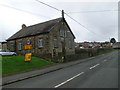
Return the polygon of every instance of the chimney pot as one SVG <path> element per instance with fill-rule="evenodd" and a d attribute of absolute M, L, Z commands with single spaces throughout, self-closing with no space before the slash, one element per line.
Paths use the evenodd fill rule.
<path fill-rule="evenodd" d="M 27 26 L 24 24 L 22 24 L 22 29 L 26 28 Z"/>

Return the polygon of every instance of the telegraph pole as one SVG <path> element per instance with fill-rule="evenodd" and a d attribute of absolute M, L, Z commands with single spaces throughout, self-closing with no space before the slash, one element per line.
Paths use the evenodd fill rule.
<path fill-rule="evenodd" d="M 64 18 L 64 10 L 62 10 L 62 18 Z"/>

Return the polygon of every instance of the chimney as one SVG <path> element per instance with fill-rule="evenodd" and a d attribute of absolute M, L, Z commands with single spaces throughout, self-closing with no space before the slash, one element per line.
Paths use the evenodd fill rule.
<path fill-rule="evenodd" d="M 22 29 L 26 28 L 27 26 L 24 24 L 22 24 Z"/>

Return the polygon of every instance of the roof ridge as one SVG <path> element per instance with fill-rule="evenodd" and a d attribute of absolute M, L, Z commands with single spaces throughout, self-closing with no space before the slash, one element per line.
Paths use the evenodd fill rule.
<path fill-rule="evenodd" d="M 62 19 L 62 17 L 58 17 L 60 18 L 52 19 L 48 20 L 43 22 L 32 25 L 25 27 L 27 28 L 32 27 L 37 25 L 46 23 L 47 22 L 53 21 L 58 19 Z"/>

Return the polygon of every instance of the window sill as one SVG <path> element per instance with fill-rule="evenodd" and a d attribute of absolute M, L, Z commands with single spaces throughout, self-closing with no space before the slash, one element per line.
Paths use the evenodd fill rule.
<path fill-rule="evenodd" d="M 42 49 L 44 47 L 38 47 L 38 49 Z"/>

